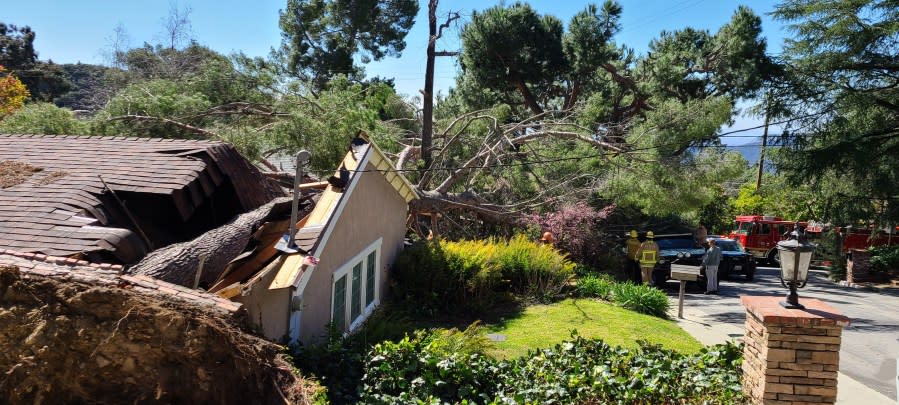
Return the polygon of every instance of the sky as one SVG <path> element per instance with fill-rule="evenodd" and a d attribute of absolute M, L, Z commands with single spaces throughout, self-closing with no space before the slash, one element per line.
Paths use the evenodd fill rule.
<path fill-rule="evenodd" d="M 36 32 L 35 47 L 41 60 L 51 60 L 57 63 L 81 63 L 103 64 L 113 41 L 116 27 L 124 27 L 130 46 L 163 42 L 164 21 L 172 7 L 189 8 L 193 39 L 202 44 L 224 54 L 241 51 L 250 56 L 264 56 L 281 42 L 277 13 L 286 6 L 286 0 L 151 0 L 29 0 L 4 4 L 2 22 L 21 26 L 28 25 Z M 763 35 L 768 39 L 768 53 L 780 53 L 783 36 L 787 34 L 782 25 L 767 15 L 774 7 L 776 0 L 751 0 L 740 2 L 721 0 L 618 0 L 623 8 L 621 22 L 622 30 L 615 38 L 617 43 L 626 45 L 643 55 L 650 41 L 663 30 L 673 30 L 690 27 L 715 31 L 728 21 L 739 4 L 747 5 L 762 17 Z M 427 35 L 427 1 L 422 0 L 416 22 L 406 39 L 407 45 L 400 58 L 388 58 L 365 66 L 368 76 L 394 77 L 398 93 L 415 97 L 423 86 Z M 511 1 L 485 0 L 443 0 L 438 9 L 438 16 L 444 16 L 450 11 L 461 12 L 461 23 L 444 32 L 444 36 L 438 42 L 438 50 L 459 50 L 459 30 L 473 12 Z M 565 22 L 591 2 L 571 0 L 529 0 L 530 5 L 539 12 L 554 15 Z M 435 90 L 445 92 L 453 85 L 457 67 L 455 58 L 441 57 L 436 60 Z M 737 129 L 760 125 L 760 118 L 741 117 L 732 128 Z M 742 144 L 749 138 L 730 138 L 729 143 Z"/>

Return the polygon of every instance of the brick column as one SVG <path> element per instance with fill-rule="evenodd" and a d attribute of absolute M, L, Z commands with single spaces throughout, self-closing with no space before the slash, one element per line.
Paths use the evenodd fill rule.
<path fill-rule="evenodd" d="M 873 281 L 871 270 L 870 257 L 871 255 L 869 251 L 865 249 L 851 249 L 851 259 L 847 261 L 847 282 L 850 284 L 861 282 Z"/>
<path fill-rule="evenodd" d="M 804 310 L 783 308 L 779 303 L 785 297 L 759 296 L 742 296 L 741 301 L 747 312 L 745 327 L 743 371 L 743 390 L 753 404 L 832 404 L 836 401 L 837 389 L 837 379 L 842 327 L 849 325 L 849 319 L 830 306 L 816 299 L 800 299 L 800 303 L 805 306 Z"/>

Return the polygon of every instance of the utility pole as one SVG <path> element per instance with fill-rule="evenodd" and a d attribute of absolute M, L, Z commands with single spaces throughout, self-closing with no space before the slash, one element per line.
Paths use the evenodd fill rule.
<path fill-rule="evenodd" d="M 764 127 L 758 165 L 758 169 L 756 183 L 756 190 L 760 190 L 764 168 L 764 155 L 766 147 L 770 116 L 770 92 L 766 97 L 766 101 L 765 118 Z"/>
<path fill-rule="evenodd" d="M 430 0 L 428 5 L 429 27 L 429 40 L 427 50 L 427 56 L 425 78 L 425 84 L 423 92 L 423 119 L 422 123 L 421 156 L 426 169 L 430 168 L 432 162 L 433 114 L 433 95 L 435 67 L 435 60 L 436 56 L 456 56 L 459 52 L 436 51 L 436 42 L 442 35 L 443 30 L 449 27 L 452 22 L 460 17 L 457 12 L 451 12 L 444 23 L 438 27 L 436 12 L 439 0 Z"/>

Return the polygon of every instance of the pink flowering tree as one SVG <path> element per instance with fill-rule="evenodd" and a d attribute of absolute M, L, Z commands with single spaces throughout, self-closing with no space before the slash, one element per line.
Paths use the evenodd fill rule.
<path fill-rule="evenodd" d="M 598 255 L 603 249 L 604 232 L 603 232 L 605 220 L 614 212 L 616 206 L 612 204 L 598 210 L 584 202 L 576 202 L 576 203 L 563 206 L 555 211 L 542 214 L 533 214 L 524 219 L 528 224 L 538 228 L 540 233 L 548 231 L 553 234 L 556 247 L 567 253 L 572 260 L 589 265 L 594 265 Z"/>

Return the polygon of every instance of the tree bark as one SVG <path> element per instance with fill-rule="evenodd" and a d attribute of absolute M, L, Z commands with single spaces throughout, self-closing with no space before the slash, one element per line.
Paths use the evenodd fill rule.
<path fill-rule="evenodd" d="M 429 29 L 429 37 L 427 54 L 424 91 L 423 94 L 423 117 L 421 143 L 421 151 L 420 155 L 424 163 L 424 168 L 430 168 L 432 161 L 431 154 L 433 131 L 433 94 L 435 62 L 435 51 L 437 35 L 436 9 L 438 4 L 438 0 L 430 0 L 428 5 Z"/>
<path fill-rule="evenodd" d="M 429 26 L 429 38 L 427 50 L 427 54 L 424 91 L 423 96 L 421 151 L 420 155 L 424 163 L 424 168 L 430 168 L 432 163 L 433 127 L 433 109 L 435 62 L 436 56 L 454 56 L 456 52 L 436 52 L 436 42 L 442 35 L 443 29 L 449 27 L 450 23 L 459 18 L 458 13 L 450 13 L 445 22 L 438 29 L 436 12 L 439 0 L 429 0 L 428 8 Z"/>
<path fill-rule="evenodd" d="M 535 97 L 524 82 L 520 80 L 516 80 L 515 83 L 516 87 L 521 94 L 524 100 L 525 104 L 533 113 L 537 114 L 541 114 L 544 112 L 537 102 Z"/>

